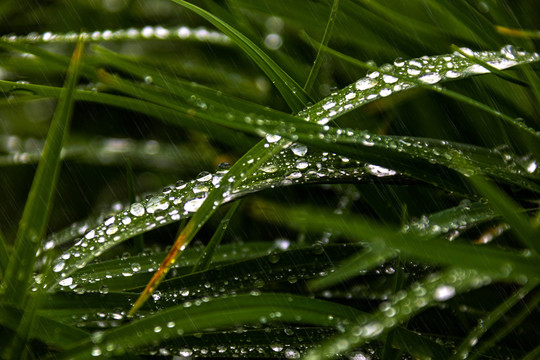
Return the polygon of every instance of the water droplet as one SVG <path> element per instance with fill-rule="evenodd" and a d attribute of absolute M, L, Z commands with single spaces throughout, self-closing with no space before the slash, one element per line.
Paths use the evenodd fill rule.
<path fill-rule="evenodd" d="M 334 101 L 330 101 L 328 102 L 323 105 L 323 109 L 326 110 L 328 110 L 334 107 L 337 104 Z"/>
<path fill-rule="evenodd" d="M 73 284 L 73 278 L 71 277 L 67 277 L 69 278 L 65 278 L 59 282 L 59 285 L 62 286 L 69 286 Z"/>
<path fill-rule="evenodd" d="M 429 73 L 419 77 L 419 80 L 427 84 L 433 84 L 437 83 L 441 80 L 441 76 L 437 73 Z"/>
<path fill-rule="evenodd" d="M 138 263 L 132 263 L 131 265 L 131 269 L 133 272 L 137 272 L 141 270 L 142 268 L 140 264 Z"/>
<path fill-rule="evenodd" d="M 156 195 L 151 198 L 148 202 L 146 206 L 146 211 L 151 214 L 157 211 L 162 211 L 168 209 L 169 205 L 170 205 L 166 198 L 164 196 L 160 195 Z"/>
<path fill-rule="evenodd" d="M 179 350 L 179 355 L 183 357 L 190 357 L 193 353 L 194 352 L 190 349 L 188 348 L 184 348 Z"/>
<path fill-rule="evenodd" d="M 517 53 L 516 48 L 512 45 L 506 45 L 501 48 L 500 53 L 507 59 L 511 60 L 515 60 Z"/>
<path fill-rule="evenodd" d="M 65 262 L 61 261 L 59 262 L 53 267 L 53 271 L 55 272 L 59 272 L 63 270 L 65 266 Z"/>
<path fill-rule="evenodd" d="M 380 96 L 382 97 L 386 97 L 392 94 L 392 90 L 388 89 L 389 88 L 386 88 L 382 89 L 379 93 Z"/>
<path fill-rule="evenodd" d="M 356 89 L 360 91 L 366 90 L 371 88 L 375 86 L 378 82 L 377 81 L 370 78 L 364 78 L 359 80 L 358 80 L 355 85 Z"/>
<path fill-rule="evenodd" d="M 206 182 L 211 180 L 212 178 L 212 174 L 206 171 L 203 171 L 197 175 L 196 180 L 199 182 Z"/>
<path fill-rule="evenodd" d="M 461 74 L 457 72 L 452 70 L 450 70 L 445 73 L 445 77 L 453 79 L 454 78 L 458 78 L 460 75 Z"/>
<path fill-rule="evenodd" d="M 265 41 L 265 45 L 268 49 L 273 50 L 277 50 L 282 46 L 283 42 L 283 41 L 280 35 L 276 33 L 271 33 L 266 36 Z"/>
<path fill-rule="evenodd" d="M 131 205 L 130 209 L 130 213 L 135 216 L 140 216 L 144 215 L 145 211 L 145 210 L 142 204 L 138 203 L 135 203 Z"/>
<path fill-rule="evenodd" d="M 274 143 L 280 140 L 282 136 L 278 135 L 267 134 L 266 137 L 266 141 L 269 143 Z"/>
<path fill-rule="evenodd" d="M 397 82 L 399 80 L 398 78 L 391 75 L 389 75 L 385 74 L 384 76 L 383 74 L 383 81 L 388 84 L 391 84 Z"/>
<path fill-rule="evenodd" d="M 445 301 L 455 296 L 456 292 L 456 290 L 453 286 L 445 285 L 441 285 L 436 288 L 433 295 L 435 300 L 438 301 Z"/>
<path fill-rule="evenodd" d="M 408 68 L 407 71 L 408 74 L 412 76 L 416 76 L 420 74 L 422 72 L 418 69 L 414 68 Z"/>
<path fill-rule="evenodd" d="M 184 205 L 184 210 L 188 211 L 189 212 L 196 212 L 200 207 L 203 203 L 206 198 L 207 197 L 202 197 L 204 198 L 196 198 L 186 202 Z"/>
<path fill-rule="evenodd" d="M 400 57 L 395 59 L 394 64 L 396 67 L 400 67 L 404 66 L 405 62 L 403 59 L 403 58 Z"/>
<path fill-rule="evenodd" d="M 371 174 L 379 177 L 390 176 L 396 175 L 396 171 L 389 169 L 376 165 L 371 164 L 367 164 L 366 166 L 366 170 Z"/>
<path fill-rule="evenodd" d="M 308 148 L 304 145 L 296 143 L 290 148 L 294 155 L 295 154 L 297 156 L 305 156 L 308 150 Z"/>

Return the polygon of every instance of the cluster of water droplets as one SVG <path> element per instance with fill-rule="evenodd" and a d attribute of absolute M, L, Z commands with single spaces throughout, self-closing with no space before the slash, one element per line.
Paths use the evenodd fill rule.
<path fill-rule="evenodd" d="M 323 353 L 335 355 L 341 353 L 370 341 L 409 318 L 414 314 L 429 306 L 447 301 L 451 299 L 460 292 L 475 289 L 491 283 L 492 279 L 473 270 L 455 268 L 442 273 L 431 274 L 422 282 L 413 283 L 408 289 L 399 291 L 391 296 L 389 300 L 382 302 L 379 306 L 379 311 L 363 319 L 357 324 L 349 327 L 343 335 L 338 335 L 338 339 L 323 349 Z M 321 352 L 309 352 L 306 358 L 312 360 L 321 359 Z"/>
<path fill-rule="evenodd" d="M 325 124 L 341 115 L 367 103 L 416 86 L 418 81 L 427 85 L 435 85 L 442 81 L 458 79 L 472 75 L 489 73 L 489 70 L 473 62 L 458 52 L 451 54 L 432 56 L 425 56 L 410 60 L 396 59 L 393 64 L 386 64 L 381 66 L 378 71 L 370 71 L 367 76 L 348 86 L 332 94 L 320 102 L 302 111 L 299 115 L 309 120 L 313 118 L 320 124 Z M 506 45 L 499 51 L 473 51 L 467 48 L 460 49 L 466 54 L 475 57 L 500 70 L 521 64 L 540 60 L 538 53 L 529 53 L 521 50 L 511 45 Z"/>
<path fill-rule="evenodd" d="M 43 33 L 32 32 L 26 35 L 17 35 L 13 34 L 3 35 L 0 39 L 6 42 L 39 43 L 66 43 L 75 42 L 80 38 L 93 42 L 111 41 L 156 40 L 187 40 L 204 42 L 219 45 L 229 45 L 232 43 L 229 37 L 220 32 L 202 27 L 192 28 L 185 26 L 181 26 L 170 28 L 159 26 L 146 26 L 142 28 L 133 28 L 114 30 L 108 30 L 78 33 L 74 32 L 62 33 L 47 32 Z"/>
<path fill-rule="evenodd" d="M 117 211 L 95 227 L 90 227 L 84 224 L 79 228 L 71 228 L 68 232 L 80 234 L 83 228 L 84 233 L 71 248 L 54 261 L 53 268 L 58 277 L 61 286 L 77 287 L 70 275 L 75 269 L 84 267 L 87 263 L 108 249 L 129 238 L 190 216 L 198 210 L 207 197 L 209 192 L 217 187 L 224 186 L 223 197 L 212 205 L 216 207 L 245 194 L 267 188 L 304 183 L 328 182 L 333 179 L 348 180 L 365 180 L 371 177 L 376 178 L 395 174 L 374 165 L 358 162 L 330 153 L 309 152 L 306 146 L 296 143 L 281 151 L 278 155 L 265 163 L 245 180 L 242 173 L 238 180 L 232 176 L 226 184 L 220 182 L 229 169 L 229 164 L 220 165 L 215 173 L 202 172 L 194 180 L 187 182 L 179 181 L 174 185 L 168 186 L 160 193 L 147 197 L 145 200 L 128 205 L 118 207 Z"/>
<path fill-rule="evenodd" d="M 449 239 L 452 240 L 461 232 L 471 227 L 480 223 L 495 218 L 495 213 L 488 206 L 482 203 L 473 203 L 469 200 L 465 199 L 457 206 L 429 216 L 424 215 L 418 218 L 411 219 L 407 224 L 403 225 L 401 231 L 404 233 L 414 233 L 424 237 L 434 237 L 443 234 L 449 234 Z"/>

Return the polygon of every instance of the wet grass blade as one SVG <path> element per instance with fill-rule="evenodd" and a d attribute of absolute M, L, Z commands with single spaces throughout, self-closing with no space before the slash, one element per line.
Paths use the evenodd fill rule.
<path fill-rule="evenodd" d="M 236 201 L 230 208 L 224 217 L 221 221 L 209 242 L 205 248 L 199 259 L 197 263 L 193 268 L 192 272 L 196 273 L 195 272 L 207 270 L 210 266 L 213 256 L 222 239 L 224 234 L 228 227 L 230 221 L 236 212 L 242 201 Z"/>
<path fill-rule="evenodd" d="M 450 54 L 432 57 L 427 63 L 421 59 L 412 59 L 407 62 L 399 60 L 396 65 L 384 68 L 378 68 L 329 48 L 325 47 L 326 52 L 372 72 L 367 77 L 341 90 L 330 100 L 324 100 L 303 111 L 307 116 L 314 113 L 325 116 L 325 121 L 327 122 L 366 103 L 415 86 L 421 87 L 455 99 L 491 114 L 501 119 L 532 137 L 536 142 L 536 146 L 531 149 L 535 154 L 540 155 L 540 137 L 536 130 L 528 126 L 524 123 L 489 106 L 457 92 L 434 85 L 443 80 L 452 80 L 477 74 L 490 73 L 484 67 L 460 55 Z M 468 53 L 475 56 L 475 61 L 480 60 L 501 70 L 514 66 L 539 61 L 540 56 L 536 53 L 519 52 L 513 48 L 503 47 L 500 52 L 473 52 L 467 48 Z M 369 91 L 361 97 L 357 97 L 360 89 Z M 354 99 L 360 99 L 351 101 L 349 106 L 343 106 L 349 98 Z M 443 64 L 452 64 L 452 70 L 448 70 L 448 66 Z M 424 70 L 424 65 L 428 65 L 428 71 Z M 404 83 L 396 83 L 398 78 Z M 383 82 L 379 80 L 381 73 Z M 435 71 L 430 68 L 434 66 Z"/>
<path fill-rule="evenodd" d="M 462 49 L 455 45 L 452 45 L 451 48 L 453 51 L 458 53 L 475 63 L 490 71 L 491 73 L 495 74 L 503 79 L 514 83 L 522 86 L 529 87 L 529 84 L 519 79 L 504 72 L 482 60 L 476 57 L 471 55 Z"/>
<path fill-rule="evenodd" d="M 479 325 L 474 328 L 461 343 L 455 351 L 450 360 L 455 360 L 466 359 L 474 346 L 475 346 L 482 335 L 483 335 L 513 307 L 532 291 L 537 286 L 538 282 L 532 282 L 518 290 L 485 317 L 479 321 Z"/>
<path fill-rule="evenodd" d="M 55 359 L 82 358 L 89 358 L 93 350 L 98 349 L 103 353 L 107 353 L 106 344 L 115 344 L 114 350 L 119 351 L 137 348 L 167 339 L 175 338 L 183 335 L 201 332 L 204 328 L 223 329 L 234 327 L 238 323 L 245 324 L 249 323 L 258 324 L 262 317 L 271 319 L 270 313 L 280 312 L 279 322 L 298 323 L 298 319 L 302 319 L 300 323 L 323 326 L 336 326 L 341 321 L 361 318 L 363 313 L 353 308 L 329 302 L 289 294 L 271 293 L 256 295 L 239 295 L 235 297 L 221 297 L 191 308 L 185 308 L 182 304 L 133 322 L 125 326 L 104 332 L 100 343 L 96 344 L 90 340 L 80 344 L 71 349 L 56 355 Z"/>
<path fill-rule="evenodd" d="M 251 173 L 282 150 L 283 146 L 282 141 L 271 144 L 261 141 L 243 156 L 223 177 L 219 183 L 221 187 L 213 189 L 204 200 L 191 219 L 175 241 L 171 250 L 160 266 L 147 286 L 135 303 L 129 313 L 131 317 L 144 303 L 154 291 L 185 248 L 191 241 L 199 230 L 215 211 L 219 205 L 225 201 L 223 195 L 227 190 L 232 190 L 228 184 L 230 179 L 234 179 L 246 173 Z"/>
<path fill-rule="evenodd" d="M 481 203 L 475 203 L 469 204 L 467 201 L 464 205 L 460 205 L 428 216 L 423 224 L 408 224 L 403 227 L 401 231 L 405 233 L 417 235 L 427 241 L 435 237 L 456 231 L 462 232 L 473 226 L 492 219 L 497 215 L 487 206 Z M 395 257 L 398 253 L 394 248 L 388 248 L 383 241 L 373 241 L 369 249 L 365 252 L 352 256 L 337 266 L 335 271 L 331 273 L 327 276 L 310 282 L 310 288 L 316 290 L 326 288 L 348 279 L 385 262 Z"/>
<path fill-rule="evenodd" d="M 23 304 L 32 275 L 36 252 L 44 235 L 50 212 L 51 206 L 60 169 L 61 160 L 60 156 L 61 150 L 68 136 L 69 125 L 73 108 L 74 98 L 73 93 L 77 82 L 80 62 L 83 50 L 83 43 L 79 42 L 74 52 L 65 83 L 51 123 L 45 147 L 35 175 L 18 230 L 13 252 L 6 272 L 5 281 L 7 285 L 6 290 L 6 297 L 14 304 Z"/>
<path fill-rule="evenodd" d="M 524 305 L 522 310 L 509 321 L 505 326 L 501 328 L 489 339 L 485 342 L 480 345 L 477 351 L 471 354 L 467 359 L 474 360 L 478 358 L 492 347 L 498 342 L 508 335 L 528 317 L 538 306 L 540 302 L 540 292 L 536 289 L 531 296 L 531 299 Z"/>
<path fill-rule="evenodd" d="M 87 332 L 78 328 L 67 325 L 61 322 L 38 315 L 37 315 L 30 333 L 30 338 L 39 340 L 49 345 L 62 349 L 72 346 L 79 342 L 87 339 L 89 335 Z M 3 326 L 16 330 L 14 326 L 20 319 L 22 312 L 18 308 L 3 304 L 0 304 L 0 320 Z"/>
<path fill-rule="evenodd" d="M 6 241 L 4 236 L 2 232 L 0 230 L 0 267 L 1 275 L 0 279 L 4 277 L 9 261 L 9 253 Z"/>
<path fill-rule="evenodd" d="M 332 6 L 329 17 L 321 43 L 317 52 L 315 60 L 311 68 L 304 86 L 304 90 L 308 93 L 310 93 L 312 89 L 323 61 L 322 50 L 323 52 L 323 47 L 327 46 L 331 36 L 338 11 L 339 5 L 339 0 L 334 0 Z"/>
<path fill-rule="evenodd" d="M 469 180 L 481 194 L 489 200 L 489 205 L 493 207 L 509 224 L 512 230 L 525 246 L 537 255 L 540 255 L 540 242 L 537 240 L 540 239 L 540 229 L 532 224 L 525 211 L 519 206 L 506 194 L 487 181 L 479 177 L 471 177 Z"/>
<path fill-rule="evenodd" d="M 334 358 L 354 348 L 360 347 L 366 343 L 381 337 L 390 330 L 401 324 L 428 307 L 449 300 L 457 294 L 472 290 L 490 282 L 490 278 L 483 276 L 475 271 L 452 268 L 437 274 L 433 274 L 426 279 L 410 287 L 397 296 L 382 304 L 379 310 L 349 326 L 344 333 L 335 336 L 325 341 L 318 347 L 310 351 L 305 355 L 304 359 L 327 359 Z"/>
<path fill-rule="evenodd" d="M 171 0 L 174 2 L 191 10 L 210 22 L 228 36 L 261 68 L 270 79 L 276 87 L 290 107 L 293 112 L 297 112 L 303 109 L 306 104 L 312 101 L 309 95 L 286 73 L 267 55 L 250 40 L 245 36 L 231 26 L 210 13 L 188 2 L 181 0 Z"/>
<path fill-rule="evenodd" d="M 387 227 L 371 221 L 367 221 L 358 216 L 340 216 L 309 207 L 287 208 L 275 205 L 267 205 L 253 210 L 259 216 L 264 216 L 272 221 L 282 223 L 296 230 L 308 229 L 313 232 L 331 228 L 342 233 L 344 237 L 361 244 L 370 244 L 383 241 L 387 247 L 400 252 L 401 256 L 436 265 L 454 266 L 466 269 L 473 269 L 482 274 L 504 278 L 508 281 L 518 281 L 524 277 L 531 280 L 540 278 L 540 272 L 535 267 L 540 261 L 540 256 L 527 256 L 515 250 L 509 249 L 500 249 L 490 246 L 477 246 L 465 243 L 450 242 L 444 239 L 436 238 L 428 240 L 414 232 L 409 233 Z"/>
<path fill-rule="evenodd" d="M 75 100 L 92 102 L 136 111 L 161 120 L 166 123 L 200 131 L 210 134 L 214 138 L 221 142 L 234 146 L 250 147 L 252 143 L 238 133 L 222 127 L 217 127 L 208 122 L 204 123 L 195 119 L 191 116 L 186 116 L 185 111 L 179 111 L 175 108 L 171 108 L 148 101 L 122 96 L 97 92 L 81 90 L 74 90 L 74 96 Z M 15 90 L 26 90 L 45 97 L 59 97 L 61 92 L 61 88 L 41 85 L 27 84 L 0 80 L 0 89 L 8 93 Z M 128 87 L 129 83 L 123 81 L 120 89 L 131 95 L 143 97 L 147 93 L 136 87 Z"/>

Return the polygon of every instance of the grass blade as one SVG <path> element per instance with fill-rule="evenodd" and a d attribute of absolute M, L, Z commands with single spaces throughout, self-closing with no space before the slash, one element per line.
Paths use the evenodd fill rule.
<path fill-rule="evenodd" d="M 302 110 L 307 103 L 311 102 L 310 96 L 291 78 L 267 55 L 250 40 L 245 36 L 234 28 L 210 13 L 188 2 L 181 0 L 172 0 L 172 1 L 193 11 L 210 22 L 228 36 L 261 68 L 274 84 L 294 113 Z"/>
<path fill-rule="evenodd" d="M 36 252 L 45 233 L 47 222 L 50 214 L 51 206 L 60 169 L 61 160 L 60 156 L 61 150 L 68 136 L 69 127 L 74 101 L 73 93 L 77 82 L 79 67 L 83 50 L 83 42 L 79 42 L 73 54 L 72 61 L 68 70 L 66 81 L 57 105 L 47 138 L 46 144 L 42 154 L 26 204 L 17 235 L 13 253 L 6 272 L 5 281 L 7 285 L 5 294 L 12 304 L 21 304 L 25 297 L 32 275 Z"/>
<path fill-rule="evenodd" d="M 527 302 L 521 311 L 514 317 L 502 328 L 497 331 L 494 336 L 480 346 L 477 351 L 472 354 L 469 358 L 471 360 L 477 359 L 479 357 L 496 343 L 498 342 L 514 330 L 518 326 L 537 308 L 540 301 L 540 293 L 536 290 L 533 294 L 531 299 Z"/>
<path fill-rule="evenodd" d="M 334 0 L 332 6 L 329 17 L 321 43 L 317 52 L 315 60 L 309 72 L 308 77 L 304 86 L 304 90 L 308 93 L 310 93 L 312 89 L 319 71 L 322 64 L 323 59 L 322 55 L 323 47 L 327 46 L 330 39 L 336 18 L 338 12 L 339 4 L 339 0 Z"/>
<path fill-rule="evenodd" d="M 485 317 L 479 321 L 479 325 L 474 328 L 474 330 L 470 331 L 466 337 L 455 351 L 450 360 L 466 359 L 479 338 L 483 335 L 502 317 L 537 286 L 537 282 L 532 282 L 518 290 L 511 296 Z"/>
<path fill-rule="evenodd" d="M 508 222 L 512 230 L 526 247 L 533 251 L 536 255 L 540 254 L 540 232 L 539 228 L 532 225 L 530 219 L 524 214 L 524 210 L 517 205 L 510 197 L 485 180 L 479 177 L 471 177 L 469 180 L 481 194 L 489 200 L 489 204 Z"/>
<path fill-rule="evenodd" d="M 9 261 L 9 253 L 6 241 L 4 236 L 2 232 L 0 230 L 0 266 L 1 276 L 3 277 L 5 274 Z"/>
<path fill-rule="evenodd" d="M 55 359 L 82 358 L 89 358 L 94 348 L 100 349 L 102 353 L 107 353 L 106 344 L 111 343 L 116 344 L 115 350 L 135 348 L 166 339 L 199 332 L 208 327 L 219 329 L 234 327 L 237 323 L 259 323 L 262 316 L 271 320 L 270 313 L 280 312 L 279 322 L 298 323 L 298 318 L 302 319 L 300 323 L 323 326 L 336 326 L 340 321 L 356 319 L 363 317 L 363 313 L 353 308 L 329 302 L 288 294 L 269 293 L 257 295 L 239 295 L 235 297 L 221 297 L 191 308 L 185 308 L 181 305 L 169 309 L 133 322 L 125 326 L 105 332 L 100 343 L 96 344 L 89 340 L 63 353 L 56 355 Z"/>
<path fill-rule="evenodd" d="M 230 221 L 236 212 L 238 208 L 242 201 L 236 201 L 231 207 L 221 221 L 208 244 L 207 244 L 197 263 L 193 268 L 192 272 L 195 272 L 207 270 L 210 266 L 213 256 L 222 239 L 224 234 L 228 227 Z"/>
<path fill-rule="evenodd" d="M 415 284 L 405 292 L 382 305 L 380 310 L 351 326 L 342 334 L 337 335 L 323 342 L 321 346 L 307 353 L 305 358 L 310 360 L 335 358 L 353 348 L 359 347 L 370 341 L 378 338 L 421 311 L 437 303 L 446 301 L 457 294 L 477 288 L 489 282 L 489 278 L 483 276 L 472 270 L 450 269 L 438 274 L 434 274 L 420 283 Z"/>

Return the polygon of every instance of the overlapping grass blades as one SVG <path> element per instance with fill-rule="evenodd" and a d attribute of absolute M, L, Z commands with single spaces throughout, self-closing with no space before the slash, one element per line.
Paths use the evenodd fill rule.
<path fill-rule="evenodd" d="M 52 122 L 44 149 L 26 205 L 24 213 L 21 220 L 13 254 L 8 265 L 4 281 L 6 282 L 6 296 L 12 300 L 14 304 L 22 302 L 26 295 L 32 273 L 35 254 L 39 246 L 39 241 L 43 237 L 50 212 L 51 204 L 60 168 L 60 153 L 68 135 L 70 121 L 73 108 L 73 92 L 77 83 L 79 67 L 83 49 L 83 43 L 79 42 L 73 56 L 72 62 L 69 69 L 65 87 L 59 97 L 59 102 Z"/>
<path fill-rule="evenodd" d="M 244 79 L 252 79 L 251 86 L 238 85 L 232 73 L 211 81 L 221 70 L 200 62 L 199 54 L 180 54 L 174 45 L 151 60 L 149 49 L 169 46 L 170 27 L 147 27 L 148 43 L 128 56 L 141 39 L 119 39 L 113 32 L 95 31 L 95 41 L 108 40 L 107 48 L 96 45 L 80 64 L 83 77 L 98 83 L 71 92 L 73 99 L 85 101 L 78 132 L 96 115 L 125 114 L 109 117 L 127 133 L 119 135 L 105 126 L 94 131 L 107 137 L 96 143 L 91 134 L 72 139 L 60 154 L 72 165 L 98 170 L 87 181 L 101 177 L 103 169 L 125 178 L 125 167 L 133 162 L 133 180 L 128 182 L 129 200 L 45 238 L 42 234 L 27 256 L 38 254 L 36 266 L 25 271 L 36 274 L 32 286 L 48 288 L 40 307 L 35 301 L 16 308 L 2 296 L 0 300 L 0 330 L 35 340 L 15 346 L 17 355 L 26 344 L 33 357 L 66 358 L 161 356 L 301 357 L 369 356 L 446 359 L 470 352 L 470 357 L 504 357 L 503 352 L 534 357 L 539 351 L 525 342 L 522 352 L 508 331 L 525 323 L 540 299 L 535 290 L 539 275 L 537 208 L 540 175 L 537 169 L 538 136 L 534 123 L 538 86 L 533 68 L 525 66 L 511 76 L 501 70 L 538 61 L 538 54 L 507 45 L 499 51 L 472 51 L 463 48 L 453 54 L 417 57 L 423 54 L 444 54 L 453 42 L 476 48 L 498 49 L 503 43 L 493 24 L 513 24 L 499 7 L 484 16 L 480 4 L 470 2 L 448 3 L 433 1 L 382 4 L 365 1 L 341 1 L 329 18 L 331 2 L 305 2 L 229 0 L 224 6 L 204 1 L 211 13 L 184 1 L 177 1 L 225 32 L 218 37 L 234 41 L 239 47 L 201 46 L 202 59 L 211 51 L 219 63 L 230 61 Z M 45 41 L 38 47 L 24 42 L 32 38 L 3 37 L 3 46 L 11 51 L 0 55 L 9 71 L 32 74 L 43 72 L 45 86 L 0 80 L 0 90 L 9 97 L 0 106 L 24 105 L 36 99 L 61 97 L 63 91 L 54 75 L 67 68 L 69 61 L 62 46 Z M 15 145 L 36 134 L 20 128 L 0 138 L 0 166 L 11 174 L 27 171 L 43 150 Z M 474 326 L 475 319 L 497 320 L 527 292 L 526 307 L 509 314 L 508 328 L 493 330 L 493 335 L 470 350 L 471 341 L 486 329 Z M 231 233 L 245 233 L 245 240 L 221 240 L 223 222 L 211 217 L 222 205 L 247 196 L 229 225 Z M 155 280 L 137 303 L 137 297 L 167 253 L 175 229 L 168 225 L 181 221 L 186 226 L 156 278 L 171 272 L 155 293 Z M 152 133 L 161 126 L 151 122 L 152 143 L 158 148 L 150 158 L 140 151 L 149 140 L 133 119 L 134 112 L 158 119 L 169 126 Z M 393 65 L 378 66 L 347 57 L 326 47 L 332 25 L 332 45 L 364 60 L 388 61 L 400 55 Z M 295 37 L 299 29 L 305 38 L 323 39 L 312 57 Z M 195 72 L 215 71 L 203 76 L 175 72 L 173 63 L 193 62 Z M 246 53 L 279 90 L 274 92 L 256 70 L 243 68 Z M 139 179 L 150 180 L 152 192 L 148 197 L 133 196 Z M 201 168 L 211 171 L 224 151 L 229 159 L 241 158 L 231 167 L 222 164 L 215 171 L 196 174 Z M 259 35 L 284 40 L 281 47 L 257 46 Z M 501 77 L 485 76 L 441 87 L 442 82 L 490 72 Z M 142 234 L 153 251 L 131 243 L 126 241 Z M 201 132 L 209 151 L 194 157 Z M 51 32 L 38 36 L 64 41 L 72 37 Z M 207 247 L 185 247 L 198 234 Z M 10 257 L 9 248 L 0 244 L 0 262 Z M 237 99 L 231 94 L 247 94 L 255 89 L 262 95 Z M 156 193 L 156 189 L 179 178 L 195 180 L 175 183 Z M 84 201 L 95 202 L 96 195 L 83 190 Z M 314 59 L 316 76 L 305 76 Z M 429 322 L 443 317 L 444 330 Z M 452 133 L 449 124 L 470 126 Z M 308 92 L 322 100 L 310 106 Z M 357 72 L 357 65 L 370 71 L 365 77 Z M 322 51 L 336 57 L 323 62 Z M 306 92 L 296 85 L 307 78 Z M 113 202 L 127 196 L 103 196 Z M 245 99 L 262 98 L 263 106 Z M 178 137 L 171 129 L 189 130 Z M 285 101 L 295 114 L 283 111 Z M 233 209 L 222 220 L 229 223 Z M 463 328 L 453 328 L 457 317 Z M 57 219 L 55 230 L 66 223 Z M 338 83 L 342 90 L 327 90 Z M 8 245 L 12 232 L 7 222 Z M 437 97 L 423 89 L 450 97 Z M 67 201 L 83 201 L 66 195 Z M 203 80 L 206 86 L 189 82 Z M 186 157 L 174 159 L 179 151 Z"/>
<path fill-rule="evenodd" d="M 6 298 L 8 303 L 15 306 L 26 305 L 20 317 L 15 321 L 16 327 L 16 332 L 11 341 L 6 343 L 6 339 L 3 340 L 2 356 L 7 358 L 20 357 L 24 350 L 25 343 L 30 336 L 35 319 L 35 313 L 40 301 L 40 293 L 28 299 L 28 290 L 31 285 L 36 253 L 40 245 L 40 241 L 44 235 L 49 218 L 60 170 L 61 160 L 60 154 L 69 132 L 69 126 L 73 109 L 73 92 L 77 83 L 79 68 L 84 47 L 84 42 L 78 42 L 69 67 L 65 84 L 61 94 L 51 123 L 42 155 L 27 199 L 22 217 L 20 221 L 14 248 L 6 268 L 3 283 Z"/>

